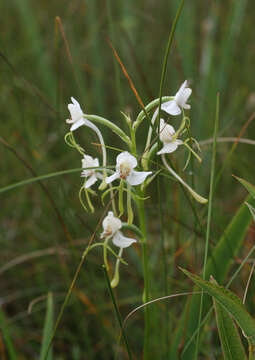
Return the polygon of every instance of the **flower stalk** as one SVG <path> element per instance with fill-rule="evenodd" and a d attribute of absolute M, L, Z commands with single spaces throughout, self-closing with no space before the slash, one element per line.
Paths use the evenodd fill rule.
<path fill-rule="evenodd" d="M 149 293 L 150 289 L 149 280 L 149 268 L 148 264 L 147 241 L 146 228 L 145 219 L 145 215 L 144 200 L 137 200 L 138 213 L 139 219 L 139 223 L 142 236 L 141 240 L 142 252 L 143 272 L 144 280 L 143 303 L 147 303 L 149 300 Z M 150 323 L 150 319 L 149 308 L 145 305 L 144 312 L 144 337 L 143 358 L 148 360 L 149 352 L 149 337 Z M 144 197 L 144 193 L 141 189 L 139 196 L 142 198 Z"/>

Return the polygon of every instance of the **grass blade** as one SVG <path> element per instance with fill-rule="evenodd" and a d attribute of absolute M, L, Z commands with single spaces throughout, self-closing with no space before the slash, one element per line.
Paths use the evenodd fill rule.
<path fill-rule="evenodd" d="M 218 282 L 222 283 L 224 280 L 229 270 L 234 258 L 238 252 L 243 242 L 252 218 L 252 217 L 245 203 L 246 200 L 255 207 L 255 200 L 249 195 L 234 216 L 219 240 L 212 254 L 207 263 L 206 270 L 206 278 L 212 274 L 216 278 Z M 196 330 L 198 326 L 198 318 L 200 302 L 200 296 L 194 295 L 189 303 L 188 301 L 187 303 L 181 319 L 179 320 L 178 327 L 172 337 L 171 351 L 170 355 L 172 360 L 178 360 L 178 350 L 180 343 L 185 342 L 189 339 Z M 193 359 L 195 348 L 194 342 L 192 343 L 185 354 L 181 355 L 183 360 L 189 360 Z M 207 298 L 204 298 L 203 313 L 204 314 L 208 311 L 210 304 Z"/>
<path fill-rule="evenodd" d="M 208 211 L 207 222 L 206 239 L 204 255 L 203 274 L 203 278 L 205 281 L 206 277 L 206 267 L 208 255 L 209 246 L 209 242 L 211 226 L 212 210 L 212 205 L 213 199 L 215 174 L 216 160 L 216 152 L 217 138 L 219 123 L 219 92 L 217 95 L 216 105 L 216 109 L 215 124 L 214 131 L 212 155 L 211 167 L 210 178 L 210 189 L 209 196 Z M 202 291 L 201 297 L 199 315 L 198 327 L 200 328 L 201 321 L 203 310 L 203 293 Z M 195 358 L 199 357 L 198 356 L 199 338 L 199 331 L 198 334 L 196 344 L 196 354 Z"/>
<path fill-rule="evenodd" d="M 109 291 L 114 308 L 119 324 L 125 344 L 129 360 L 132 360 L 132 355 L 131 351 L 127 338 L 123 325 L 123 323 L 119 309 L 113 292 L 108 275 L 106 268 L 103 265 L 103 269 L 107 285 L 107 287 Z"/>
<path fill-rule="evenodd" d="M 243 360 L 247 359 L 246 354 L 244 350 L 242 342 L 235 324 L 233 320 L 229 315 L 227 311 L 213 298 L 213 303 L 216 316 L 217 325 L 220 339 L 223 353 L 225 360 L 238 360 L 243 359 Z"/>
<path fill-rule="evenodd" d="M 255 340 L 254 336 L 255 332 L 255 321 L 247 311 L 241 301 L 234 293 L 227 289 L 222 286 L 219 286 L 215 281 L 211 282 L 203 280 L 198 276 L 189 272 L 186 270 L 181 268 L 185 275 L 187 275 L 196 285 L 200 287 L 210 295 L 215 298 L 227 312 L 231 314 L 238 324 L 243 331 L 245 335 L 254 346 Z"/>
<path fill-rule="evenodd" d="M 9 359 L 11 360 L 15 360 L 18 359 L 13 343 L 9 333 L 7 324 L 6 323 L 5 315 L 2 309 L 0 309 L 0 327 L 5 343 L 9 355 Z"/>
<path fill-rule="evenodd" d="M 47 308 L 43 333 L 42 345 L 41 347 L 40 360 L 41 360 L 45 359 L 47 349 L 51 339 L 51 334 L 53 330 L 53 325 L 54 321 L 53 316 L 54 318 L 53 298 L 52 293 L 48 293 L 47 304 Z M 52 348 L 51 348 L 46 359 L 49 360 L 52 360 L 53 358 L 52 352 Z"/>
<path fill-rule="evenodd" d="M 235 179 L 237 179 L 247 190 L 254 199 L 255 199 L 255 186 L 250 183 L 247 181 L 239 177 L 233 175 Z"/>

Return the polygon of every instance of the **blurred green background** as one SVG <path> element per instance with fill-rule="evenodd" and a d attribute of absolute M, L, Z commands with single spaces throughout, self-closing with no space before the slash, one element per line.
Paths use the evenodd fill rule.
<path fill-rule="evenodd" d="M 65 122 L 69 115 L 67 108 L 71 95 L 77 99 L 85 112 L 101 115 L 120 125 L 125 127 L 120 111 L 128 112 L 133 120 L 141 109 L 107 42 L 109 37 L 119 55 L 145 104 L 158 96 L 163 57 L 169 33 L 179 2 L 172 0 L 130 0 L 126 1 L 100 0 L 33 0 L 3 0 L 0 5 L 1 30 L 0 43 L 1 187 L 35 176 L 80 167 L 80 157 L 66 145 L 63 138 L 69 129 Z M 73 276 L 81 254 L 94 230 L 102 212 L 100 200 L 95 200 L 96 212 L 92 215 L 84 212 L 79 202 L 78 193 L 82 181 L 78 172 L 43 181 L 44 189 L 38 182 L 1 193 L 1 225 L 0 230 L 1 252 L 1 302 L 5 315 L 5 324 L 20 359 L 36 359 L 39 355 L 45 315 L 47 292 L 52 291 L 56 315 Z M 254 27 L 255 9 L 253 1 L 196 1 L 186 0 L 168 62 L 164 95 L 174 95 L 182 82 L 188 78 L 193 89 L 190 115 L 192 134 L 199 142 L 212 137 L 215 115 L 216 93 L 220 92 L 220 137 L 236 137 L 255 109 L 254 69 L 255 59 Z M 54 344 L 54 359 L 112 359 L 117 348 L 118 328 L 101 268 L 102 258 L 100 251 L 95 251 L 89 256 L 56 336 Z M 188 201 L 174 182 L 164 181 L 164 214 L 167 260 L 169 267 L 167 279 L 170 293 L 191 290 L 191 284 L 180 275 L 177 266 L 186 264 L 195 272 L 200 273 L 203 256 L 203 241 Z M 231 177 L 232 172 L 254 183 L 254 146 L 240 143 L 229 160 L 216 189 L 213 210 L 212 248 L 244 197 L 246 191 Z M 121 313 L 125 315 L 140 303 L 143 286 L 140 247 L 126 250 L 129 267 L 121 266 L 121 280 L 117 292 Z M 152 298 L 165 295 L 162 274 L 162 250 L 159 239 L 156 186 L 151 185 L 151 199 L 146 202 L 149 227 L 149 253 L 152 278 Z M 185 299 L 153 306 L 151 355 L 163 359 L 167 358 L 159 329 L 167 307 L 171 306 L 169 328 L 174 330 Z M 183 176 L 203 195 L 208 194 L 211 150 L 209 146 L 203 146 L 202 151 L 203 164 L 188 168 Z M 133 350 L 137 359 L 141 358 L 143 331 L 143 314 L 141 310 L 130 321 L 127 332 Z M 90 131 L 83 130 L 78 134 L 79 142 L 92 154 L 99 150 L 90 143 L 97 140 Z M 204 355 L 203 359 L 221 359 L 219 342 L 216 336 L 206 340 L 212 355 Z M 232 144 L 226 141 L 218 145 L 217 170 L 221 169 Z M 118 147 L 122 146 L 116 137 L 104 129 L 106 144 Z M 243 289 L 248 274 L 244 270 L 235 288 L 237 293 Z M 0 358 L 9 359 L 3 335 L 0 339 Z M 251 227 L 243 251 L 247 251 L 254 239 L 254 228 Z M 148 127 L 145 123 L 139 133 L 142 151 Z M 249 309 L 254 311 L 253 282 L 247 301 Z M 252 121 L 243 137 L 254 139 L 254 125 Z M 175 159 L 180 171 L 185 163 L 182 155 Z M 204 225 L 204 209 L 196 206 Z M 28 305 L 35 300 L 31 313 L 27 313 Z M 120 358 L 126 358 L 120 349 Z"/>

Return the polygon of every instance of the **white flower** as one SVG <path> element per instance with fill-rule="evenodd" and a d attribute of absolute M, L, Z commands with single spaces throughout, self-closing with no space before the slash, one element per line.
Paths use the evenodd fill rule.
<path fill-rule="evenodd" d="M 165 122 L 163 119 L 160 119 L 160 136 L 159 134 L 160 139 L 163 143 L 163 148 L 159 151 L 157 153 L 158 155 L 166 153 L 171 153 L 175 151 L 178 147 L 180 145 L 184 143 L 181 140 L 177 139 L 174 138 L 175 131 L 173 127 Z"/>
<path fill-rule="evenodd" d="M 142 172 L 134 171 L 134 169 L 137 165 L 137 161 L 135 157 L 128 152 L 122 152 L 117 156 L 116 161 L 116 172 L 112 175 L 106 178 L 106 183 L 108 184 L 119 178 L 126 180 L 130 185 L 138 185 L 142 183 L 146 178 L 146 177 L 152 173 L 151 171 L 147 172 Z"/>
<path fill-rule="evenodd" d="M 101 146 L 103 157 L 103 167 L 106 167 L 107 161 L 107 157 L 104 140 L 101 132 L 96 125 L 84 117 L 84 116 L 83 110 L 82 112 L 79 102 L 72 97 L 71 96 L 72 104 L 68 104 L 68 108 L 70 112 L 71 115 L 71 119 L 67 119 L 65 123 L 72 124 L 70 131 L 73 131 L 77 129 L 81 126 L 84 125 L 88 127 L 94 131 L 97 135 L 99 139 Z M 106 172 L 104 169 L 104 175 L 106 178 Z M 104 181 L 102 184 L 104 185 Z"/>
<path fill-rule="evenodd" d="M 82 160 L 82 166 L 83 170 L 81 174 L 81 177 L 85 177 L 88 178 L 85 184 L 85 188 L 90 188 L 98 179 L 102 179 L 102 175 L 99 173 L 94 169 L 88 169 L 86 168 L 99 167 L 99 162 L 97 158 L 94 158 L 94 160 L 91 156 L 87 155 L 84 155 L 84 157 Z"/>
<path fill-rule="evenodd" d="M 112 239 L 113 244 L 121 248 L 125 248 L 128 247 L 135 242 L 136 242 L 136 240 L 131 238 L 125 237 L 120 230 L 122 226 L 122 222 L 119 218 L 115 217 L 112 211 L 109 211 L 107 216 L 104 219 L 102 224 L 103 226 L 103 233 L 101 234 L 101 238 L 111 237 Z"/>
<path fill-rule="evenodd" d="M 187 88 L 188 84 L 186 79 L 176 94 L 173 100 L 171 100 L 162 104 L 161 108 L 166 112 L 171 115 L 177 115 L 181 114 L 182 108 L 185 109 L 190 109 L 190 105 L 186 103 L 192 92 L 192 90 L 193 89 Z"/>
<path fill-rule="evenodd" d="M 81 109 L 80 105 L 77 100 L 76 100 L 72 97 L 71 96 L 72 104 L 68 104 L 68 108 L 71 115 L 71 119 L 67 119 L 65 123 L 72 124 L 70 131 L 74 131 L 75 130 L 86 123 L 84 117 L 83 118 L 84 114 L 83 111 Z"/>

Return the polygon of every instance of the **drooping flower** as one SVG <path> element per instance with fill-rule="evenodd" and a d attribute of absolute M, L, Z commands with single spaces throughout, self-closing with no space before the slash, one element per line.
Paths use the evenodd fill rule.
<path fill-rule="evenodd" d="M 67 119 L 65 123 L 72 124 L 70 131 L 73 131 L 79 128 L 80 126 L 85 125 L 85 121 L 83 112 L 81 109 L 80 105 L 77 100 L 76 100 L 72 97 L 71 96 L 72 103 L 67 105 L 71 116 L 71 119 Z"/>
<path fill-rule="evenodd" d="M 107 163 L 107 157 L 104 140 L 101 132 L 97 126 L 90 121 L 84 117 L 84 116 L 83 110 L 82 112 L 79 102 L 72 97 L 71 96 L 72 104 L 68 104 L 68 108 L 70 112 L 71 116 L 71 119 L 67 119 L 65 123 L 72 124 L 72 125 L 70 129 L 71 132 L 77 129 L 81 126 L 84 125 L 88 127 L 94 131 L 97 135 L 99 139 L 101 146 L 103 158 L 103 167 L 105 168 Z M 102 189 L 106 186 L 104 180 L 101 185 Z M 107 175 L 105 170 L 104 171 L 104 178 Z"/>
<path fill-rule="evenodd" d="M 99 167 L 99 160 L 96 158 L 93 159 L 90 155 L 84 155 L 84 157 L 82 160 L 82 166 L 83 170 L 81 174 L 81 177 L 89 178 L 86 180 L 85 187 L 86 189 L 90 188 L 98 179 L 102 179 L 102 175 L 95 170 L 97 169 L 89 169 L 87 168 Z"/>
<path fill-rule="evenodd" d="M 157 153 L 158 155 L 166 153 L 171 153 L 175 151 L 178 147 L 179 145 L 183 144 L 182 140 L 176 139 L 175 135 L 175 131 L 173 127 L 165 122 L 163 119 L 160 119 L 160 133 L 159 135 L 160 139 L 163 143 L 163 148 L 159 151 Z"/>
<path fill-rule="evenodd" d="M 106 178 L 106 183 L 108 184 L 119 178 L 122 179 L 126 180 L 132 186 L 141 184 L 145 181 L 146 177 L 152 173 L 151 171 L 147 172 L 139 172 L 134 170 L 134 169 L 137 165 L 137 161 L 135 157 L 128 152 L 126 151 L 119 154 L 116 159 L 116 172 L 112 175 Z"/>
<path fill-rule="evenodd" d="M 187 101 L 190 96 L 192 92 L 192 89 L 188 88 L 188 83 L 186 79 L 176 94 L 173 100 L 168 101 L 163 104 L 162 103 L 161 109 L 171 115 L 177 115 L 181 114 L 182 109 L 190 109 L 190 105 L 186 103 L 188 102 Z"/>
<path fill-rule="evenodd" d="M 131 238 L 125 237 L 120 230 L 122 226 L 122 222 L 119 218 L 115 217 L 112 211 L 109 211 L 107 216 L 104 219 L 102 224 L 103 226 L 103 233 L 101 234 L 101 238 L 111 238 L 114 245 L 118 246 L 116 247 L 124 248 L 128 247 L 135 242 L 136 242 L 136 240 Z"/>

